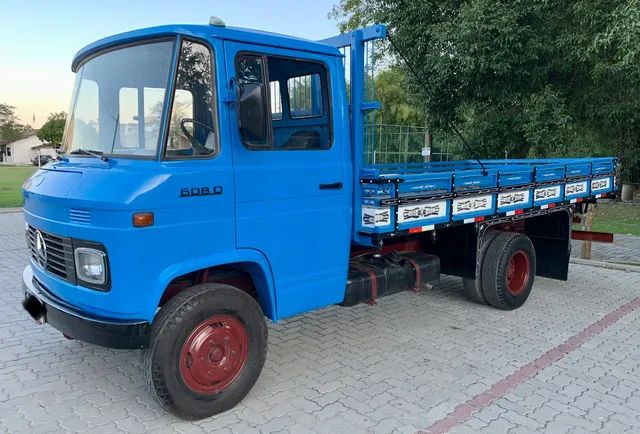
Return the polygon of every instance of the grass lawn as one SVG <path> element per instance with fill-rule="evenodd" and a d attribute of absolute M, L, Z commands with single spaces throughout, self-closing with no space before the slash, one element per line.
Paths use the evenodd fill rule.
<path fill-rule="evenodd" d="M 619 203 L 608 202 L 598 203 L 595 212 L 592 231 L 622 234 L 640 235 L 640 205 L 633 206 Z M 580 229 L 580 225 L 578 224 L 573 226 L 574 229 Z"/>
<path fill-rule="evenodd" d="M 37 168 L 35 167 L 12 167 L 0 166 L 0 208 L 15 207 L 19 207 L 23 205 L 23 200 L 21 192 L 21 187 L 24 182 Z"/>

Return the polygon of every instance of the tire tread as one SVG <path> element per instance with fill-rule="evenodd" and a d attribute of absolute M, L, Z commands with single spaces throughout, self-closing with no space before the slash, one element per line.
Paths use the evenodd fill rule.
<path fill-rule="evenodd" d="M 490 228 L 484 235 L 483 243 L 481 249 L 477 254 L 481 256 L 477 260 L 479 263 L 479 276 L 473 279 L 463 277 L 463 286 L 467 297 L 472 301 L 479 304 L 485 305 L 489 304 L 484 294 L 482 282 L 482 272 L 484 261 L 484 254 L 493 241 L 501 232 Z"/>

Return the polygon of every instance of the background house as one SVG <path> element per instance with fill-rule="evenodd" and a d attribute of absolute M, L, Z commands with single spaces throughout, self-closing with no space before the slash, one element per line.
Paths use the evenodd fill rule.
<path fill-rule="evenodd" d="M 22 138 L 12 142 L 0 142 L 0 164 L 24 165 L 28 164 L 32 164 L 32 159 L 39 154 L 44 155 L 49 155 L 55 158 L 56 154 L 53 144 L 44 143 L 36 136 L 37 130 L 27 130 Z"/>

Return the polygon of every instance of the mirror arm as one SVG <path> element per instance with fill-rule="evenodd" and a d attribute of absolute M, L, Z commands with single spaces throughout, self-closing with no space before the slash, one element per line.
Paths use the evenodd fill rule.
<path fill-rule="evenodd" d="M 223 96 L 222 94 L 222 102 L 229 105 L 233 107 L 236 101 L 236 93 L 234 89 L 235 85 L 235 80 L 236 79 L 232 78 L 229 81 L 229 85 L 227 89 L 225 89 L 225 92 Z"/>

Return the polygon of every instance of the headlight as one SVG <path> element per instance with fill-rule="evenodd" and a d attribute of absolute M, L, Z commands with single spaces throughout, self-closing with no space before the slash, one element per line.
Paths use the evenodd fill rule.
<path fill-rule="evenodd" d="M 76 271 L 77 278 L 86 282 L 97 285 L 102 285 L 106 283 L 105 253 L 99 250 L 83 247 L 75 248 L 74 254 Z"/>

